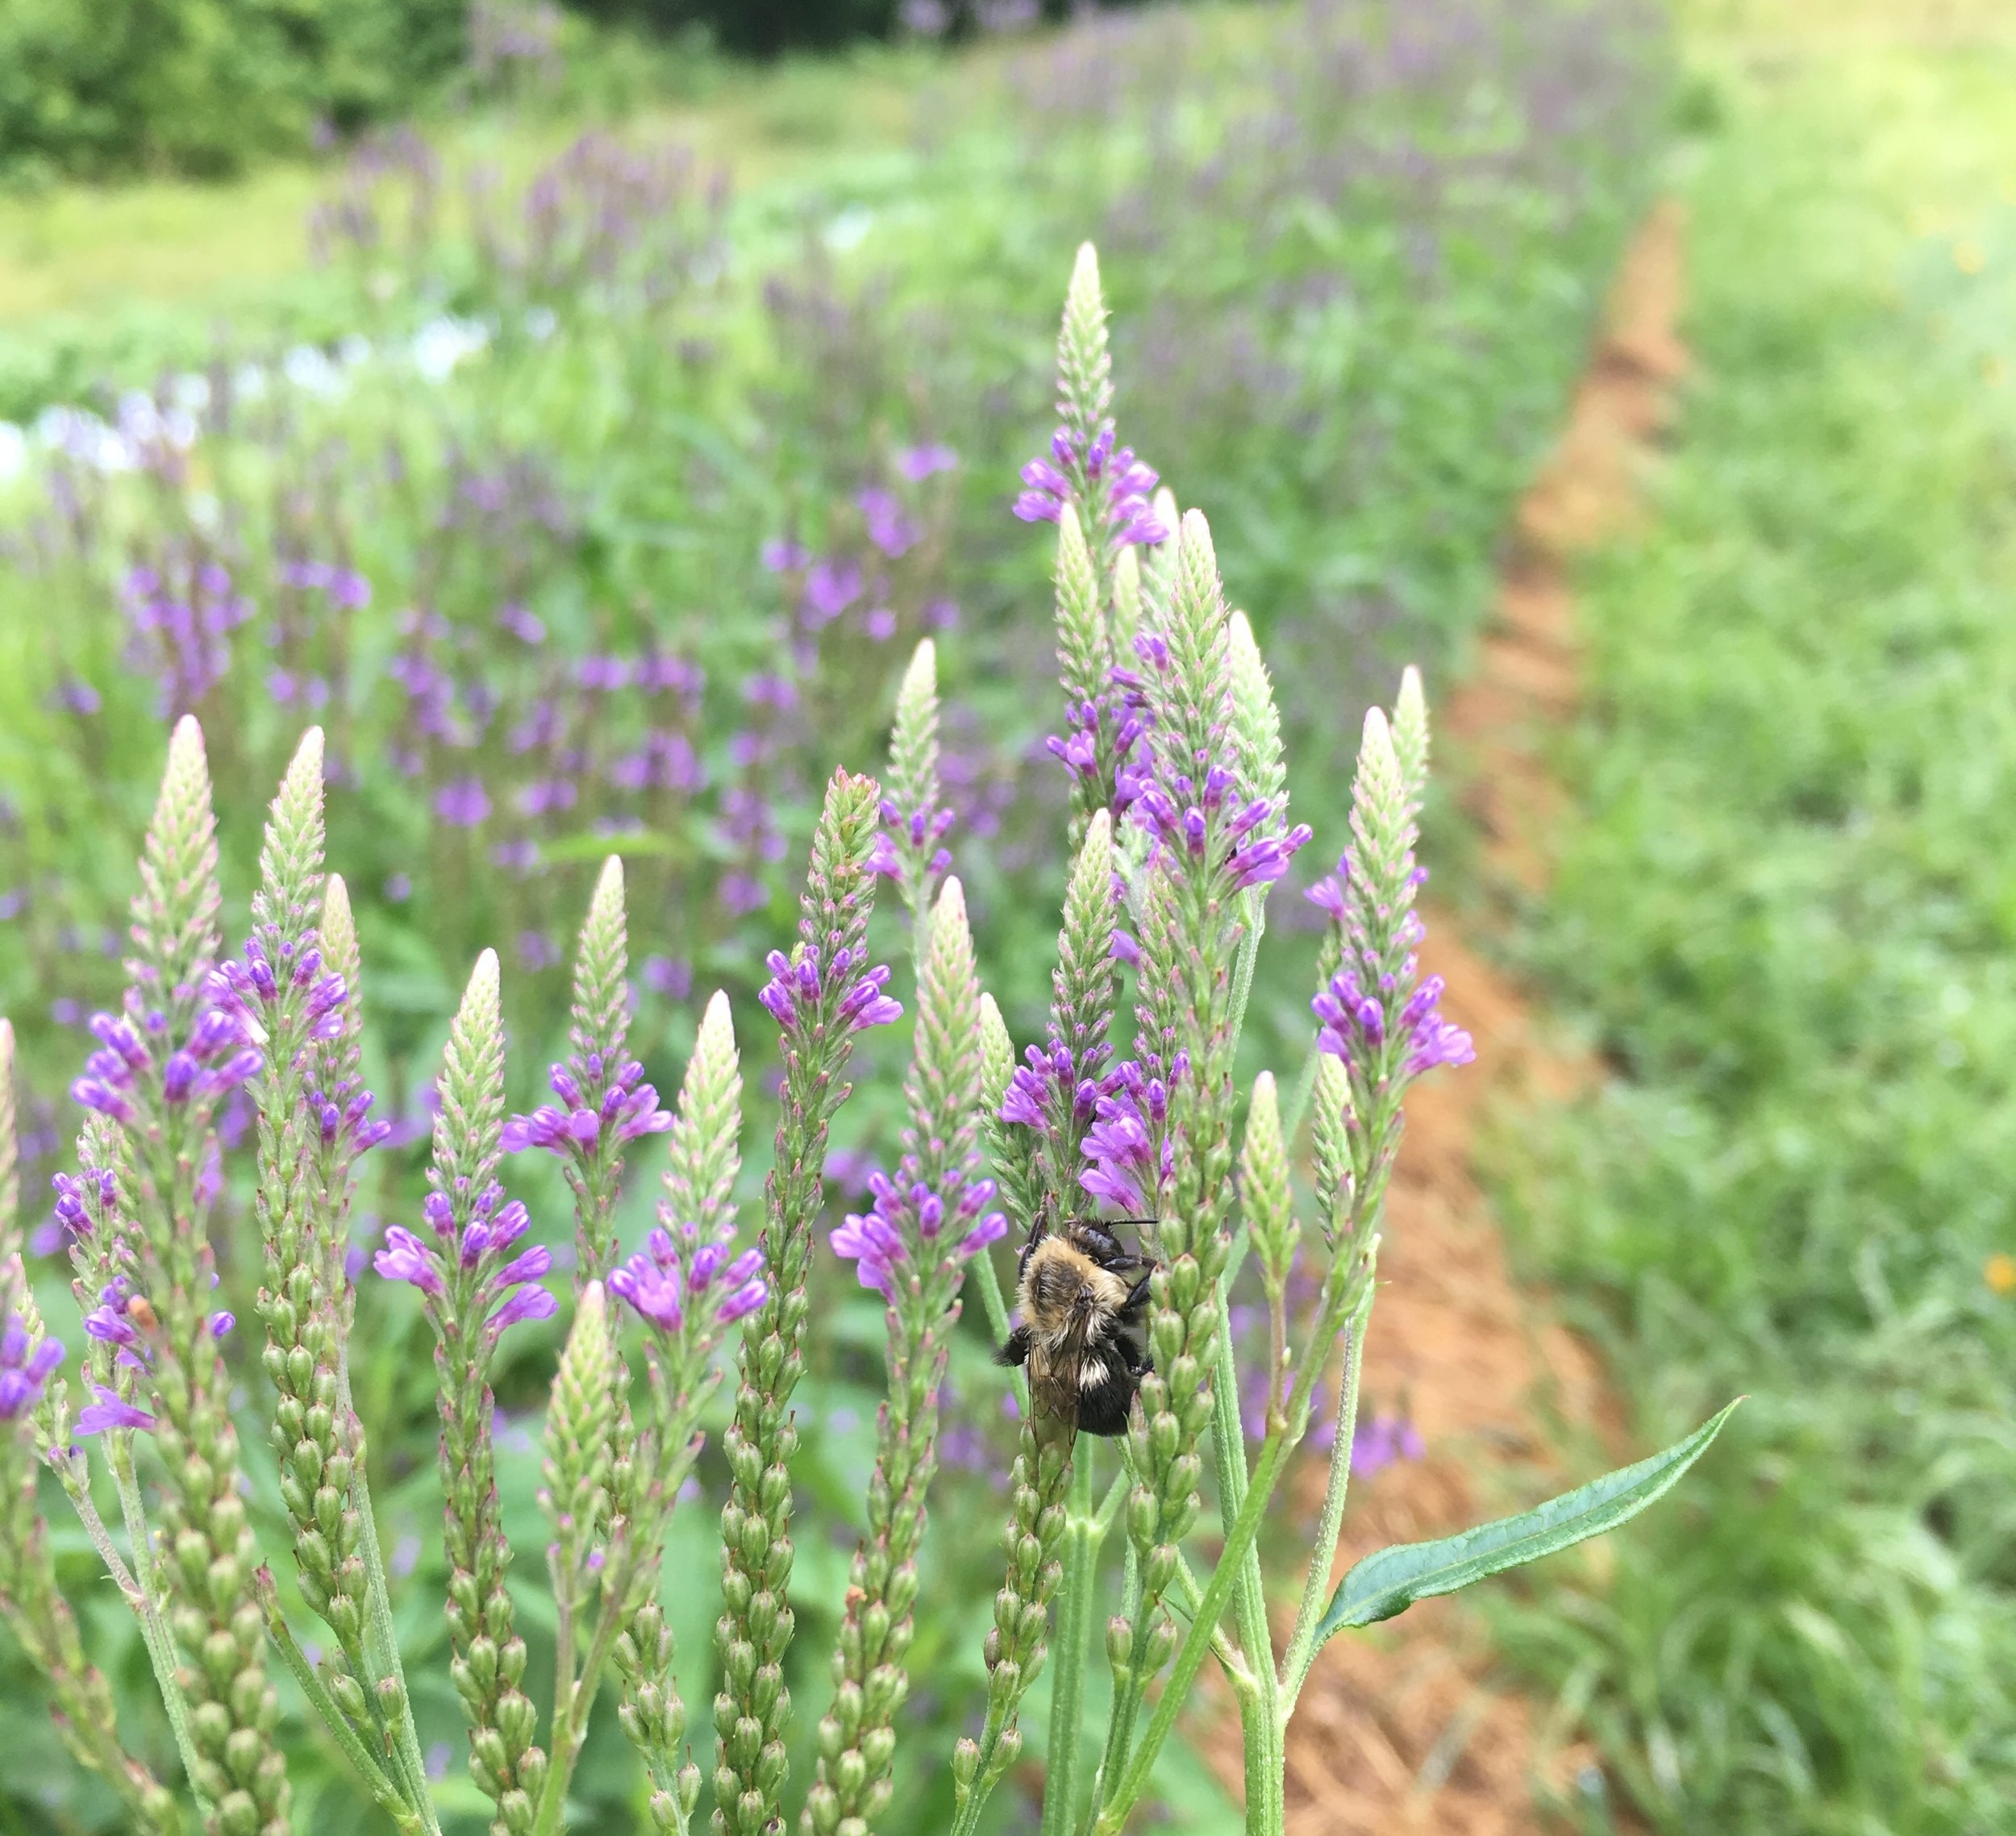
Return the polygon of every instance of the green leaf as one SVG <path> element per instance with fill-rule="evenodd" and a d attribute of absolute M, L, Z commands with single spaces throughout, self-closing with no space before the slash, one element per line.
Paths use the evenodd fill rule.
<path fill-rule="evenodd" d="M 1743 1400 L 1740 1397 L 1691 1434 L 1660 1454 L 1604 1476 L 1526 1513 L 1445 1538 L 1389 1547 L 1362 1559 L 1346 1574 L 1317 1629 L 1318 1646 L 1345 1627 L 1362 1627 L 1393 1617 L 1418 1600 L 1453 1592 L 1493 1574 L 1535 1560 L 1618 1526 L 1662 1496 L 1702 1454 Z"/>

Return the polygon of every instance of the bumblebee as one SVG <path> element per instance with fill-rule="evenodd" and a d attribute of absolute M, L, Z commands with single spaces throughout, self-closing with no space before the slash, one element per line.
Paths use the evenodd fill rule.
<path fill-rule="evenodd" d="M 1017 1297 L 1022 1318 L 996 1356 L 999 1364 L 1026 1366 L 1034 1406 L 1087 1434 L 1112 1438 L 1122 1434 L 1142 1380 L 1153 1368 L 1145 1345 L 1143 1322 L 1153 1260 L 1127 1251 L 1106 1225 L 1092 1218 L 1073 1220 L 1056 1230 L 1039 1215 L 1020 1254 Z M 1124 1220 L 1136 1227 L 1153 1220 Z"/>

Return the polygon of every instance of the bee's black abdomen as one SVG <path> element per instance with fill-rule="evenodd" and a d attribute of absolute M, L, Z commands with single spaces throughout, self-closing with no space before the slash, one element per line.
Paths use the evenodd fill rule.
<path fill-rule="evenodd" d="M 1117 1437 L 1125 1432 L 1132 1401 L 1139 1387 L 1139 1379 L 1115 1363 L 1108 1363 L 1104 1377 L 1096 1384 L 1082 1386 L 1078 1393 L 1077 1425 L 1081 1433 L 1102 1437 Z"/>

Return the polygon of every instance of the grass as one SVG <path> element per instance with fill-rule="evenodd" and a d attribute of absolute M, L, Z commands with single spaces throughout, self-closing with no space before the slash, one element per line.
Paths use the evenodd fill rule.
<path fill-rule="evenodd" d="M 1725 9 L 1697 38 L 1683 184 L 1692 216 L 1689 339 L 1698 364 L 1647 528 L 1593 567 L 1585 600 L 1588 710 L 1564 760 L 1582 809 L 1530 940 L 1536 974 L 1584 1023 L 1610 1075 L 1576 1111 L 1526 1119 L 1506 1159 L 1526 1244 L 1606 1347 L 1648 1446 L 1737 1389 L 1755 1396 L 1677 1508 L 1618 1540 L 1606 1585 L 1562 1580 L 1499 1618 L 1510 1650 L 1562 1689 L 1562 1722 L 1593 1729 L 1603 1755 L 1574 1809 L 1590 1830 L 1609 1827 L 1608 1796 L 1657 1831 L 1734 1836 L 1953 1836 L 2005 1828 L 2016 1777 L 2016 1306 L 1993 1259 L 2016 1247 L 2009 1147 L 2016 1119 L 2016 808 L 2007 792 L 2016 758 L 2016 453 L 2006 385 L 1955 339 L 1925 274 L 1953 267 L 1926 228 L 1976 218 L 2016 166 L 2016 39 L 1979 29 L 1886 34 L 1872 8 L 1843 24 L 1781 5 L 1748 36 Z"/>

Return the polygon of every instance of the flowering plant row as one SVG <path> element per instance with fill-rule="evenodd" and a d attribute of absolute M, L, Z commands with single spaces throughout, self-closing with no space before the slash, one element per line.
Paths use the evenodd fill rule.
<path fill-rule="evenodd" d="M 781 1035 L 782 1101 L 760 1223 L 750 1238 L 739 1198 L 742 1073 L 725 996 L 710 1004 L 670 1108 L 628 1051 L 626 884 L 620 861 L 606 864 L 578 938 L 569 1052 L 550 1068 L 552 1103 L 507 1115 L 499 966 L 479 955 L 447 1039 L 426 1195 L 375 1251 L 377 1277 L 417 1291 L 436 1344 L 448 1673 L 468 1726 L 468 1768 L 500 1836 L 548 1836 L 564 1826 L 594 1705 L 606 1688 L 649 1780 L 648 1826 L 685 1832 L 710 1788 L 722 1836 L 781 1830 L 790 1793 L 793 1400 L 814 1329 L 806 1280 L 818 1247 L 829 1133 L 863 1032 L 903 1016 L 890 967 L 873 961 L 868 926 L 880 881 L 893 884 L 908 915 L 914 1013 L 905 1125 L 894 1167 L 872 1179 L 873 1205 L 824 1237 L 884 1305 L 886 1384 L 866 1513 L 831 1656 L 834 1685 L 802 1796 L 803 1828 L 819 1836 L 873 1830 L 893 1794 L 948 1368 L 970 1280 L 993 1337 L 1024 1359 L 1000 1583 L 985 1638 L 984 1703 L 953 1757 L 956 1836 L 981 1829 L 991 1797 L 1021 1752 L 1032 1680 L 1052 1664 L 1043 1820 L 1046 1832 L 1116 1836 L 1147 1793 L 1191 1684 L 1208 1660 L 1228 1678 L 1244 1730 L 1248 1828 L 1282 1829 L 1285 1727 L 1322 1643 L 1402 1609 L 1611 1526 L 1673 1483 L 1723 1419 L 1653 1458 L 1506 1523 L 1370 1556 L 1331 1588 L 1385 1198 L 1409 1089 L 1472 1056 L 1422 967 L 1416 822 L 1429 752 L 1419 679 L 1410 671 L 1391 713 L 1368 715 L 1337 871 L 1314 889 L 1329 924 L 1306 1064 L 1287 1101 L 1264 1072 L 1243 1094 L 1235 1061 L 1268 889 L 1313 837 L 1290 819 L 1269 676 L 1244 618 L 1226 606 L 1208 528 L 1115 444 L 1103 302 L 1091 249 L 1081 252 L 1059 340 L 1060 427 L 1018 508 L 1058 527 L 1057 636 L 1074 862 L 1064 894 L 1048 1026 L 1018 1061 L 999 1009 L 983 991 L 960 883 L 944 847 L 934 660 L 927 640 L 905 678 L 885 785 L 841 769 L 829 782 L 811 847 L 797 938 L 771 955 L 760 1003 Z M 302 740 L 269 814 L 251 928 L 228 954 L 221 930 L 215 826 L 202 731 L 177 725 L 132 901 L 129 983 L 120 1010 L 92 1022 L 95 1050 L 72 1094 L 83 1113 L 75 1168 L 57 1179 L 83 1322 L 81 1409 L 63 1376 L 66 1349 L 40 1316 L 22 1274 L 9 1076 L 0 1106 L 0 1605 L 47 1679 L 77 1758 L 103 1776 L 137 1828 L 275 1836 L 289 1827 L 290 1780 L 276 1738 L 277 1670 L 308 1702 L 362 1790 L 402 1836 L 439 1836 L 369 1488 L 369 1438 L 348 1366 L 358 1272 L 346 1255 L 357 1159 L 384 1139 L 361 1075 L 366 980 L 344 882 L 323 863 L 323 736 Z M 219 1105 L 235 1089 L 257 1114 L 258 1358 L 299 1592 L 328 1638 L 314 1657 L 298 1636 L 248 1518 L 227 1355 L 241 1334 L 214 1307 Z M 546 1563 L 557 1662 L 543 1716 L 508 1579 L 495 1465 L 499 1340 L 523 1322 L 570 1315 L 544 1418 Z M 140 1625 L 173 1730 L 187 1803 L 120 1745 L 102 1678 L 57 1588 L 35 1497 L 35 1460 L 54 1472 Z M 687 1717 L 667 1620 L 667 1530 L 702 1449 L 701 1417 L 717 1385 L 732 1384 L 710 1779 L 686 1747 Z M 1277 1649 L 1258 1536 L 1340 1355 L 1328 1486 L 1285 1645 Z M 505 1181 L 510 1156 L 555 1157 L 574 1199 L 572 1275 L 564 1295 L 549 1246 Z M 1127 1546 L 1105 1646 L 1110 1706 L 1089 1776 L 1081 1770 L 1101 1544 L 1116 1530 Z M 1004 1238 L 1025 1244 L 1025 1271 L 1052 1239 L 1100 1254 L 1064 1301 L 1024 1274 L 1014 1318 L 993 1259 Z M 663 1136 L 663 1197 L 642 1245 L 627 1252 L 614 1226 L 626 1165 Z M 1264 1369 L 1243 1373 L 1227 1323 L 1227 1292 L 1249 1259 L 1267 1295 Z M 1242 1380 L 1258 1374 L 1267 1401 L 1251 1463 L 1239 1420 Z M 1291 1174 L 1303 1126 L 1310 1135 L 1310 1190 Z M 1205 1563 L 1192 1541 L 1209 1509 L 1218 1553 Z M 1098 1438 L 1110 1435 L 1118 1459 L 1102 1494 Z M 119 1501 L 123 1539 L 100 1514 L 98 1484 Z"/>

